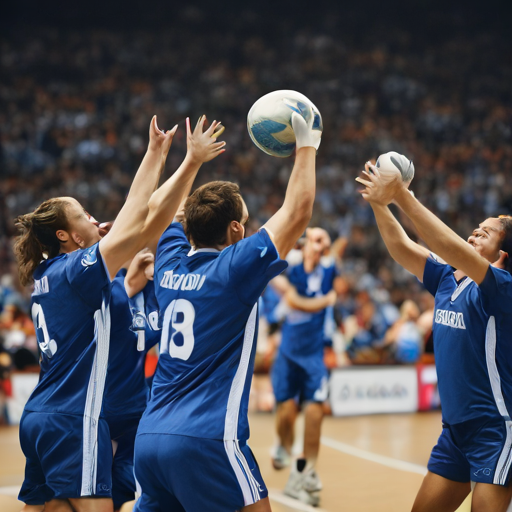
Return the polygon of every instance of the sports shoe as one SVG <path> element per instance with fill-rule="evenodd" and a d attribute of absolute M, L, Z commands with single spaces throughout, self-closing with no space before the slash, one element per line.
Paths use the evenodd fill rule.
<path fill-rule="evenodd" d="M 283 446 L 279 445 L 276 450 L 274 455 L 272 458 L 272 462 L 274 469 L 279 470 L 283 469 L 289 466 L 291 461 L 290 455 Z"/>
<path fill-rule="evenodd" d="M 315 471 L 313 470 L 307 473 L 299 472 L 295 464 L 293 464 L 290 476 L 284 490 L 284 494 L 296 499 L 311 506 L 318 506 L 320 502 L 320 495 L 319 491 L 322 489 L 322 485 Z"/>
<path fill-rule="evenodd" d="M 316 471 L 313 469 L 304 475 L 304 489 L 309 493 L 321 491 L 323 487 L 322 483 Z"/>

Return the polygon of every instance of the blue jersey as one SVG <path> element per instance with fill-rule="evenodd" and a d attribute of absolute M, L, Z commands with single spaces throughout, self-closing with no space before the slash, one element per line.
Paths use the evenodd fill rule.
<path fill-rule="evenodd" d="M 79 250 L 44 261 L 37 268 L 34 274 L 34 291 L 32 295 L 32 313 L 41 354 L 41 369 L 39 382 L 25 406 L 26 411 L 61 413 L 85 415 L 93 428 L 101 410 L 109 348 L 110 322 L 109 302 L 110 294 L 110 279 L 97 244 L 85 250 Z"/>
<path fill-rule="evenodd" d="M 315 313 L 309 313 L 293 310 L 288 313 L 282 328 L 282 338 L 280 351 L 290 358 L 299 360 L 313 355 L 322 356 L 324 347 L 326 309 Z M 291 268 L 288 274 L 289 281 L 301 296 L 312 298 L 325 295 L 332 289 L 334 280 L 337 275 L 336 265 L 325 266 L 321 264 L 317 265 L 311 273 L 306 273 L 303 263 Z"/>
<path fill-rule="evenodd" d="M 155 273 L 156 292 L 162 320 L 162 331 L 159 360 L 153 383 L 150 401 L 140 423 L 138 433 L 165 433 L 223 440 L 243 440 L 249 437 L 247 414 L 249 392 L 252 376 L 257 335 L 257 303 L 260 295 L 270 280 L 286 268 L 286 262 L 281 260 L 273 243 L 265 230 L 226 248 L 222 252 L 212 249 L 192 250 L 180 223 L 172 223 L 160 240 L 156 256 Z"/>
<path fill-rule="evenodd" d="M 435 297 L 435 309 L 433 329 L 434 347 L 443 418 L 450 425 L 476 418 L 498 416 L 509 417 L 512 406 L 512 277 L 508 272 L 490 266 L 485 278 L 479 286 L 467 277 L 457 284 L 451 267 L 428 258 L 425 267 L 423 281 L 426 287 Z"/>
<path fill-rule="evenodd" d="M 103 407 L 103 414 L 107 417 L 116 417 L 120 415 L 131 415 L 142 414 L 146 406 L 149 390 L 145 380 L 144 365 L 147 351 L 158 342 L 160 334 L 158 324 L 158 307 L 154 291 L 154 283 L 150 280 L 144 289 L 132 298 L 128 298 L 124 285 L 126 272 L 123 268 L 117 275 L 112 284 L 110 308 L 111 316 L 111 337 L 107 377 Z M 143 344 L 138 344 L 140 330 L 144 333 L 143 338 Z"/>

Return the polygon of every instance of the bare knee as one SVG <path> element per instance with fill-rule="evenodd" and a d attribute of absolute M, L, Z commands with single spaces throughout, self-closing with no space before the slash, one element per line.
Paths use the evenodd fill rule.
<path fill-rule="evenodd" d="M 323 405 L 320 403 L 312 402 L 307 405 L 305 411 L 305 415 L 307 420 L 315 422 L 321 422 L 324 416 Z"/>
<path fill-rule="evenodd" d="M 68 500 L 61 500 L 56 499 L 46 503 L 44 508 L 44 512 L 74 512 L 72 507 Z"/>
<path fill-rule="evenodd" d="M 44 504 L 40 505 L 29 505 L 25 504 L 23 508 L 22 507 L 21 512 L 42 512 L 44 509 Z"/>

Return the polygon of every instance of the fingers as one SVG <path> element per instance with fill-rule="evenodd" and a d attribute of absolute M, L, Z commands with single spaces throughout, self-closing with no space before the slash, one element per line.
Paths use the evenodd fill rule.
<path fill-rule="evenodd" d="M 216 128 L 221 127 L 210 136 L 215 139 L 216 139 L 225 131 L 225 127 L 218 123 Z"/>
<path fill-rule="evenodd" d="M 194 135 L 200 133 L 202 133 L 203 130 L 202 129 L 206 120 L 206 116 L 204 115 L 202 115 L 199 119 L 194 130 Z"/>
<path fill-rule="evenodd" d="M 190 122 L 190 118 L 188 116 L 186 119 L 186 126 L 187 138 L 191 137 L 192 135 Z"/>
<path fill-rule="evenodd" d="M 355 180 L 366 187 L 370 188 L 373 184 L 372 182 L 364 179 L 360 177 L 356 177 Z"/>
<path fill-rule="evenodd" d="M 373 164 L 369 161 L 365 164 L 366 171 L 367 170 L 372 173 L 376 176 L 378 177 L 380 176 L 380 172 L 378 168 Z"/>

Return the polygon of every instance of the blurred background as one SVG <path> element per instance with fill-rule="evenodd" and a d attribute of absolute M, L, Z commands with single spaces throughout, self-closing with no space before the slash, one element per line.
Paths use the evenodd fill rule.
<path fill-rule="evenodd" d="M 464 238 L 487 216 L 512 212 L 512 47 L 510 2 L 378 1 L 366 0 L 350 3 L 319 1 L 305 5 L 288 2 L 147 2 L 129 7 L 120 2 L 9 2 L 0 8 L 0 364 L 4 398 L 9 395 L 9 373 L 37 367 L 37 346 L 29 313 L 31 290 L 20 287 L 12 254 L 15 216 L 32 210 L 46 198 L 63 195 L 76 197 L 99 221 L 114 220 L 146 148 L 150 118 L 156 113 L 162 129 L 182 122 L 167 162 L 166 175 L 178 167 L 185 150 L 183 121 L 188 115 L 194 120 L 204 113 L 226 125 L 227 152 L 201 169 L 197 185 L 217 178 L 239 183 L 250 213 L 252 231 L 264 223 L 281 205 L 293 160 L 269 157 L 253 146 L 246 129 L 246 112 L 260 96 L 277 89 L 295 89 L 307 95 L 321 111 L 325 129 L 318 157 L 317 199 L 311 225 L 326 228 L 334 242 L 332 254 L 344 279 L 334 311 L 335 326 L 325 351 L 330 368 L 352 364 L 407 363 L 432 360 L 430 330 L 433 303 L 416 279 L 391 261 L 376 229 L 372 211 L 356 191 L 354 180 L 366 161 L 391 150 L 406 154 L 415 164 L 417 174 L 411 186 L 417 197 Z M 393 337 L 396 321 L 407 322 L 418 349 L 407 361 L 394 358 L 376 348 Z M 258 371 L 266 373 L 278 342 L 279 321 L 268 317 L 259 351 Z M 253 407 L 270 410 L 273 401 L 267 396 Z"/>

